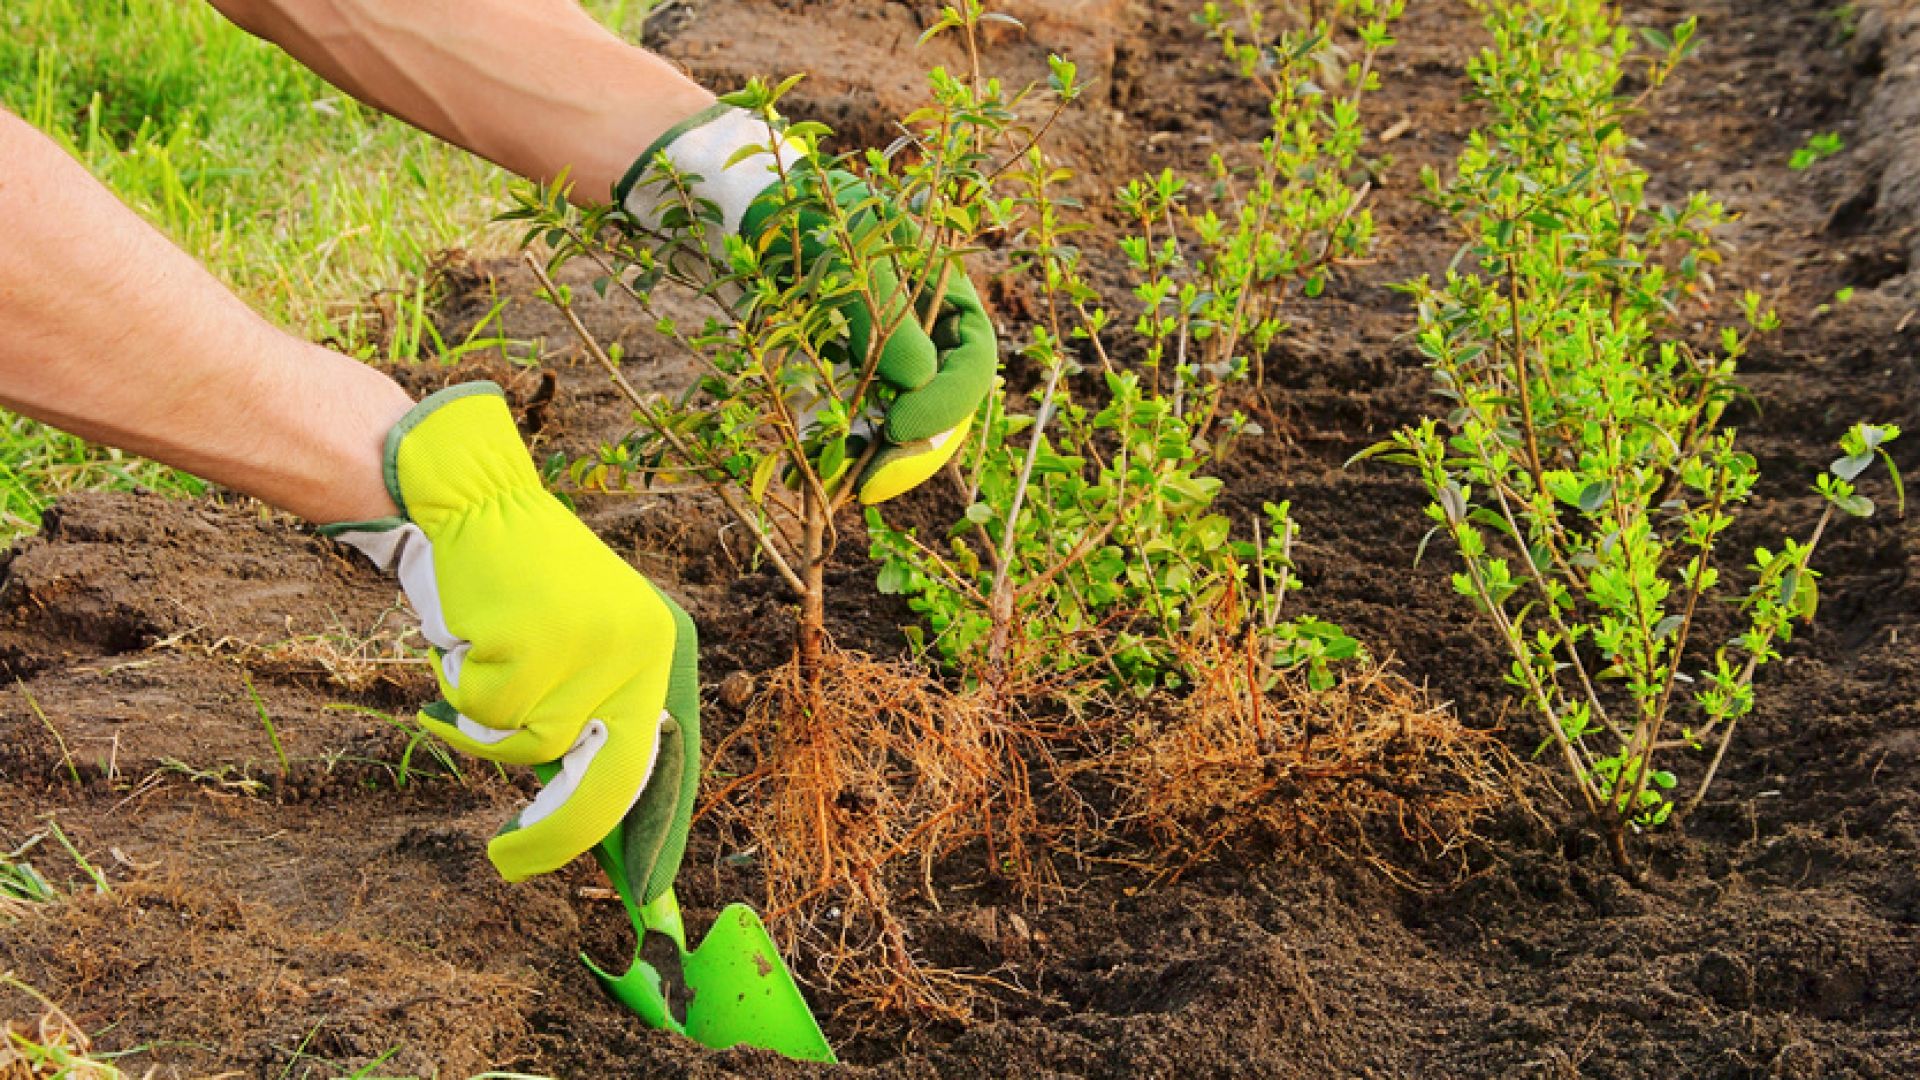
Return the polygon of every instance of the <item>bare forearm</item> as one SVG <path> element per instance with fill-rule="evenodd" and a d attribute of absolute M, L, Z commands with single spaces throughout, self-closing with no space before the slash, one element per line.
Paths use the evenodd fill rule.
<path fill-rule="evenodd" d="M 317 521 L 357 520 L 395 512 L 382 481 L 380 462 L 385 433 L 412 401 L 392 380 L 354 360 L 277 331 L 101 187 L 80 165 L 19 119 L 0 110 L 0 363 L 0 404 L 90 439 L 150 456 Z"/>
<path fill-rule="evenodd" d="M 579 196 L 604 200 L 623 173 L 651 142 L 680 120 L 710 105 L 713 97 L 656 55 L 625 43 L 601 27 L 571 0 L 210 0 L 239 25 L 275 43 L 317 73 L 358 98 L 525 177 L 548 181 L 567 171 Z"/>

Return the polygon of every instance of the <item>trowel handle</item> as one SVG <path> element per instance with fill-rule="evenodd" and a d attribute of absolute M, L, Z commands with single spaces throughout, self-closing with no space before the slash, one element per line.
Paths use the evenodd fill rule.
<path fill-rule="evenodd" d="M 642 907 L 635 923 L 636 935 L 643 938 L 645 933 L 650 931 L 665 934 L 675 942 L 682 954 L 687 952 L 686 936 L 682 914 L 674 890 L 670 888 L 661 894 L 652 902 Z"/>
<path fill-rule="evenodd" d="M 594 857 L 617 892 L 634 928 L 636 954 L 649 931 L 664 934 L 671 938 L 682 953 L 687 951 L 684 922 L 674 889 L 669 888 L 649 903 L 642 904 L 632 890 L 625 864 L 625 822 L 593 849 Z"/>
<path fill-rule="evenodd" d="M 646 936 L 650 931 L 669 935 L 683 959 L 687 953 L 683 918 L 673 890 L 668 889 L 650 903 L 640 906 L 631 895 L 622 865 L 622 829 L 616 831 L 593 852 L 620 896 L 634 931 L 634 953 L 625 973 L 616 974 L 602 969 L 583 953 L 581 959 L 610 995 L 630 1008 L 648 1026 L 687 1035 L 685 1027 L 672 1015 L 666 985 L 659 972 L 642 957 Z"/>
<path fill-rule="evenodd" d="M 687 954 L 686 936 L 683 917 L 674 892 L 670 887 L 652 901 L 643 905 L 633 893 L 625 863 L 626 825 L 624 821 L 593 849 L 594 857 L 619 896 L 634 931 L 634 954 L 626 972 L 617 974 L 603 970 L 583 953 L 581 959 L 610 995 L 633 1011 L 648 1026 L 686 1035 L 686 1028 L 673 1016 L 667 999 L 667 992 L 660 973 L 641 957 L 648 932 L 663 933 L 672 939 L 683 959 Z M 554 766 L 535 766 L 535 772 L 544 782 L 551 777 Z"/>

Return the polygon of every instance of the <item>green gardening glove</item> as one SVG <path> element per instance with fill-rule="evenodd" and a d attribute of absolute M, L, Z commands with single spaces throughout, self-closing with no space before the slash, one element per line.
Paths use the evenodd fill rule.
<path fill-rule="evenodd" d="M 634 886 L 656 896 L 678 870 L 698 768 L 697 642 L 690 618 L 602 542 L 543 487 L 497 385 L 471 382 L 432 394 L 401 419 L 386 438 L 385 479 L 402 517 L 325 526 L 321 531 L 361 551 L 394 573 L 420 618 L 444 700 L 422 711 L 422 724 L 459 749 L 501 763 L 556 766 L 548 783 L 488 844 L 489 858 L 509 882 L 553 870 L 599 843 L 638 805 L 646 811 L 645 855 L 633 868 Z"/>
<path fill-rule="evenodd" d="M 993 327 L 964 268 L 955 265 L 949 276 L 929 333 L 915 316 L 906 317 L 883 345 L 876 374 L 896 394 L 875 434 L 883 444 L 856 483 L 861 502 L 872 505 L 903 493 L 930 478 L 963 444 L 975 413 L 991 388 L 999 358 Z M 661 155 L 690 180 L 691 195 L 718 208 L 720 227 L 708 224 L 707 280 L 726 269 L 725 235 L 737 235 L 753 245 L 769 227 L 778 207 L 768 195 L 778 187 L 780 165 L 792 175 L 812 175 L 811 167 L 794 174 L 804 155 L 797 145 L 786 141 L 770 147 L 767 124 L 746 111 L 720 103 L 676 125 L 647 149 L 615 190 L 616 199 L 632 218 L 661 233 L 665 215 L 680 199 L 653 167 Z M 849 323 L 848 357 L 864 357 L 876 318 L 858 302 L 844 311 Z M 831 176 L 835 198 L 848 207 L 868 199 L 871 193 L 846 173 Z M 888 272 L 876 272 L 876 301 L 886 307 L 899 295 L 900 285 Z M 806 265 L 785 267 L 788 273 L 805 273 L 817 259 L 837 256 L 809 237 L 802 255 Z M 898 228 L 911 228 L 904 215 L 898 215 Z M 699 275 L 703 268 L 681 266 Z"/>

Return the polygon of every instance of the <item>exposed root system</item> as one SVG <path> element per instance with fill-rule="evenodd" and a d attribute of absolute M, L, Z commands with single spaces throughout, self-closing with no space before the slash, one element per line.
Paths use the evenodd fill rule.
<path fill-rule="evenodd" d="M 715 752 L 716 763 L 744 759 L 754 764 L 710 798 L 740 850 L 752 850 L 764 872 L 766 911 L 776 932 L 814 961 L 801 975 L 877 1013 L 959 1020 L 968 1017 L 981 976 L 935 970 L 920 963 L 895 908 L 902 898 L 935 904 L 932 877 L 936 861 L 964 846 L 980 844 L 994 872 L 1034 887 L 1052 878 L 1039 844 L 1044 830 L 1034 800 L 1031 753 L 1044 747 L 1039 734 L 1002 721 L 982 691 L 949 692 L 911 663 L 886 662 L 828 647 L 814 682 L 794 662 L 779 668 L 748 709 L 747 720 Z"/>
<path fill-rule="evenodd" d="M 1509 795 L 1499 766 L 1504 752 L 1490 735 L 1464 727 L 1454 715 L 1384 665 L 1353 666 L 1339 685 L 1316 693 L 1297 675 L 1277 672 L 1264 692 L 1249 692 L 1246 671 L 1230 645 L 1188 667 L 1204 675 L 1190 693 L 1171 705 L 1171 716 L 1138 720 L 1121 750 L 1087 765 L 1121 789 L 1121 827 L 1144 832 L 1160 856 L 1163 876 L 1176 876 L 1205 859 L 1251 841 L 1277 845 L 1316 845 L 1371 859 L 1379 839 L 1405 842 L 1436 858 L 1455 848 L 1475 823 Z"/>

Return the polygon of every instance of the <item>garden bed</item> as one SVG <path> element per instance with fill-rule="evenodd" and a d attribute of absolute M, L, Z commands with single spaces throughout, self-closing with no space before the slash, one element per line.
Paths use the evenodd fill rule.
<path fill-rule="evenodd" d="M 1070 866 L 1068 896 L 1035 907 L 959 858 L 900 909 L 925 960 L 994 980 L 969 1023 L 902 1029 L 828 993 L 814 995 L 844 1060 L 883 1076 L 1509 1075 L 1914 1076 L 1920 1059 L 1920 533 L 1886 513 L 1838 527 L 1819 559 L 1827 576 L 1819 621 L 1763 673 L 1759 707 L 1698 814 L 1649 840 L 1645 880 L 1623 880 L 1542 768 L 1516 766 L 1513 799 L 1454 861 L 1365 860 L 1303 844 L 1237 847 L 1167 885 L 1117 866 Z M 25 856 L 71 895 L 0 930 L 0 966 L 46 993 L 135 1073 L 333 1076 L 390 1054 L 375 1073 L 464 1076 L 492 1067 L 559 1076 L 777 1076 L 813 1070 L 749 1051 L 713 1053 L 649 1031 L 600 994 L 574 955 L 623 956 L 624 921 L 588 863 L 519 887 L 497 881 L 483 844 L 530 786 L 460 759 L 460 781 L 418 748 L 404 787 L 395 774 L 411 735 L 394 722 L 430 693 L 430 678 L 390 648 L 406 619 L 391 585 L 335 546 L 249 506 L 132 495 L 70 497 L 9 558 L 0 592 L 0 658 L 15 681 L 0 693 L 0 849 L 57 827 L 112 886 L 100 894 L 50 835 Z M 1704 44 L 1642 121 L 1643 155 L 1668 199 L 1704 187 L 1737 211 L 1722 289 L 1759 289 L 1785 318 L 1745 363 L 1736 421 L 1767 477 L 1737 542 L 1801 529 L 1819 510 L 1808 483 L 1848 424 L 1864 417 L 1920 431 L 1920 292 L 1907 268 L 1917 238 L 1905 151 L 1920 38 L 1897 3 L 1843 22 L 1820 0 L 1633 4 L 1630 23 L 1665 26 L 1698 11 Z M 1406 472 L 1343 463 L 1431 407 L 1406 299 L 1385 286 L 1446 267 L 1455 248 L 1436 212 L 1416 201 L 1420 166 L 1446 167 L 1479 117 L 1462 80 L 1480 33 L 1465 5 L 1415 2 L 1371 106 L 1393 162 L 1376 181 L 1377 259 L 1338 275 L 1273 357 L 1255 412 L 1267 434 L 1242 441 L 1224 475 L 1235 512 L 1292 499 L 1307 601 L 1525 760 L 1536 731 L 1496 679 L 1503 668 L 1437 546 L 1416 569 L 1426 495 Z M 1034 44 L 1008 43 L 1014 69 L 1038 76 L 1046 48 L 1076 52 L 1097 98 L 1061 136 L 1091 198 L 1141 169 L 1201 166 L 1211 147 L 1261 129 L 1182 0 L 1118 4 L 1032 4 Z M 921 68 L 912 6 L 718 1 L 665 15 L 666 51 L 714 83 L 830 55 L 789 104 L 882 145 Z M 692 611 L 709 689 L 762 676 L 786 657 L 791 620 L 781 585 L 702 499 L 644 494 L 583 500 L 586 520 Z M 507 333 L 547 343 L 540 370 L 480 361 L 396 373 L 419 389 L 481 375 L 502 381 L 538 447 L 579 453 L 620 432 L 628 410 L 509 262 L 459 268 L 445 310 L 456 331 L 505 295 Z M 829 627 L 840 646 L 896 654 L 912 612 L 874 589 L 872 567 L 851 543 L 830 572 Z M 679 891 L 696 924 L 731 899 L 758 897 L 753 866 L 697 825 Z M 611 308 L 584 305 L 599 334 L 625 340 L 635 381 L 670 387 L 686 369 Z M 1786 163 L 1811 133 L 1831 131 L 1856 148 L 1801 172 Z M 735 693 L 708 693 L 708 744 L 742 721 Z M 987 285 L 1004 319 L 1021 318 L 1021 295 Z M 906 512 L 945 521 L 943 496 L 921 495 Z M 1918 473 L 1913 441 L 1894 447 L 1906 472 Z"/>

